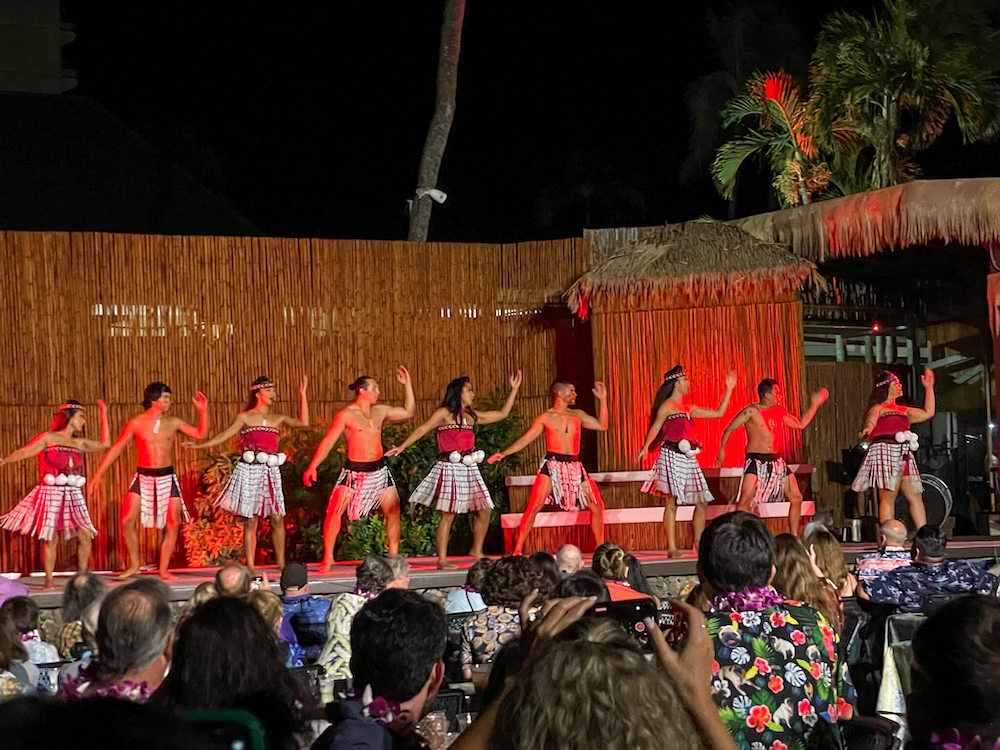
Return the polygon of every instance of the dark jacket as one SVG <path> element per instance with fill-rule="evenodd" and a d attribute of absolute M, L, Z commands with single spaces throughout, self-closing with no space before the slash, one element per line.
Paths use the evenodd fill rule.
<path fill-rule="evenodd" d="M 290 625 L 296 636 L 299 645 L 305 652 L 304 663 L 309 664 L 316 662 L 326 640 L 326 617 L 330 607 L 330 601 L 322 597 L 306 594 L 300 596 L 290 597 L 282 596 L 283 610 L 283 617 Z"/>

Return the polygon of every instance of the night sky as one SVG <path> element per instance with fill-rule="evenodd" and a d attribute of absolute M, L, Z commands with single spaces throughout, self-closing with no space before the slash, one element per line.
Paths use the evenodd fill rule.
<path fill-rule="evenodd" d="M 428 0 L 392 2 L 184 3 L 63 1 L 63 20 L 75 25 L 76 41 L 64 48 L 64 65 L 77 71 L 80 85 L 65 96 L 88 97 L 101 105 L 203 184 L 227 197 L 234 207 L 266 235 L 400 239 L 406 236 L 405 202 L 415 188 L 417 166 L 433 107 L 442 2 Z M 707 11 L 724 18 L 738 6 L 722 2 L 469 2 L 466 10 L 456 116 L 438 185 L 450 198 L 433 212 L 429 239 L 491 242 L 578 236 L 584 227 L 655 224 L 707 215 L 725 218 L 728 206 L 715 193 L 705 169 L 681 180 L 692 134 L 684 98 L 692 81 L 721 67 L 707 31 Z M 778 16 L 748 38 L 749 57 L 802 76 L 822 17 L 835 8 L 871 12 L 873 2 L 820 0 L 812 3 L 741 3 Z M 928 177 L 991 174 L 998 153 L 995 145 L 960 151 L 953 132 L 925 160 Z M 748 179 L 735 209 L 742 215 L 768 209 L 767 178 Z"/>

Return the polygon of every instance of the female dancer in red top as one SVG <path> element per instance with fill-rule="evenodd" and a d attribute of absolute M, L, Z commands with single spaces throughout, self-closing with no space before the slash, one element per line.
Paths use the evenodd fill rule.
<path fill-rule="evenodd" d="M 736 382 L 736 373 L 727 374 L 725 394 L 716 409 L 683 405 L 683 399 L 690 389 L 690 384 L 682 365 L 677 365 L 665 374 L 663 383 L 658 390 L 650 412 L 648 434 L 635 460 L 641 463 L 646 453 L 659 443 L 660 450 L 651 475 L 639 491 L 665 496 L 664 525 L 668 542 L 668 553 L 671 558 L 680 556 L 676 546 L 676 505 L 695 504 L 693 520 L 695 551 L 705 524 L 707 504 L 713 499 L 695 455 L 700 452 L 701 446 L 693 436 L 692 430 L 695 418 L 721 418 L 725 413 Z"/>
<path fill-rule="evenodd" d="M 920 380 L 925 389 L 924 409 L 905 406 L 897 402 L 903 392 L 899 380 L 892 372 L 884 371 L 876 378 L 869 400 L 864 423 L 860 436 L 869 439 L 869 448 L 851 488 L 860 493 L 873 487 L 878 489 L 880 524 L 893 519 L 895 515 L 895 502 L 900 489 L 908 502 L 910 516 L 917 529 L 926 524 L 926 513 L 922 498 L 922 486 L 914 455 L 918 446 L 917 437 L 910 429 L 910 425 L 930 419 L 935 413 L 934 372 L 926 368 Z"/>
<path fill-rule="evenodd" d="M 276 398 L 275 386 L 267 376 L 261 376 L 252 383 L 246 408 L 225 431 L 204 442 L 187 446 L 198 450 L 224 443 L 239 433 L 241 456 L 216 502 L 216 506 L 225 509 L 241 519 L 244 527 L 244 549 L 247 567 L 254 569 L 257 531 L 261 518 L 269 517 L 277 567 L 283 569 L 285 562 L 285 532 L 284 523 L 285 507 L 279 467 L 284 463 L 286 455 L 278 450 L 279 427 L 301 428 L 309 426 L 309 413 L 306 393 L 308 378 L 303 376 L 300 385 L 300 414 L 299 419 L 271 412 L 271 408 Z"/>
<path fill-rule="evenodd" d="M 98 399 L 101 423 L 101 442 L 80 437 L 86 423 L 83 405 L 73 399 L 60 405 L 49 430 L 38 435 L 29 443 L 0 460 L 1 465 L 39 455 L 40 482 L 14 509 L 0 519 L 0 526 L 7 530 L 37 537 L 42 541 L 45 587 L 52 587 L 57 545 L 52 543 L 60 531 L 66 539 L 78 534 L 78 572 L 87 571 L 93 537 L 96 533 L 81 488 L 86 482 L 83 454 L 107 449 L 111 444 L 108 426 L 106 404 Z"/>
<path fill-rule="evenodd" d="M 474 426 L 500 421 L 509 415 L 523 377 L 519 371 L 510 378 L 511 391 L 500 411 L 480 411 L 473 408 L 476 393 L 470 379 L 464 376 L 449 382 L 441 405 L 426 422 L 415 429 L 401 445 L 386 452 L 386 456 L 397 455 L 434 429 L 438 446 L 438 460 L 430 472 L 414 490 L 408 501 L 429 506 L 433 503 L 441 515 L 436 535 L 437 568 L 453 568 L 447 557 L 447 546 L 454 515 L 470 512 L 477 513 L 473 528 L 473 544 L 470 555 L 478 559 L 484 557 L 483 544 L 489 524 L 493 503 L 478 466 L 485 457 L 483 451 L 475 449 Z"/>

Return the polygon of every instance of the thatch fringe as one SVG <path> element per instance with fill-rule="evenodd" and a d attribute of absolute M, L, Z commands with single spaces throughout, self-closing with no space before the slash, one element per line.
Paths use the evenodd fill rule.
<path fill-rule="evenodd" d="M 586 317 L 590 304 L 597 303 L 604 309 L 639 309 L 689 307 L 790 299 L 805 285 L 825 286 L 813 263 L 797 256 L 779 243 L 759 241 L 737 227 L 709 219 L 657 227 L 642 228 L 643 238 L 620 248 L 579 278 L 564 295 L 569 307 L 581 317 Z M 609 248 L 598 245 L 594 254 L 605 255 Z"/>
<path fill-rule="evenodd" d="M 786 243 L 796 253 L 815 262 L 823 262 L 827 257 L 863 256 L 937 241 L 970 245 L 991 245 L 1000 241 L 1000 178 L 978 178 L 974 179 L 918 181 L 798 207 L 744 218 L 731 223 L 763 241 Z"/>

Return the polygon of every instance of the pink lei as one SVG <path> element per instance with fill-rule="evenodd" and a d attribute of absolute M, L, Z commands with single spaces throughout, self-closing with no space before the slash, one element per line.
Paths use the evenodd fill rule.
<path fill-rule="evenodd" d="M 748 587 L 740 591 L 728 592 L 719 595 L 708 601 L 709 610 L 715 612 L 730 612 L 759 611 L 781 604 L 786 600 L 770 586 L 763 587 Z"/>

